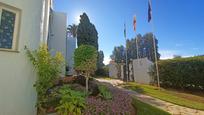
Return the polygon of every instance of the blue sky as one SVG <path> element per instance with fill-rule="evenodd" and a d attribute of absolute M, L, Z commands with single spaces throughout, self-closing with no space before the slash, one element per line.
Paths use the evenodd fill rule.
<path fill-rule="evenodd" d="M 135 35 L 132 24 L 133 20 L 133 16 L 136 15 L 137 19 L 137 34 L 139 33 L 144 34 L 152 31 L 152 26 L 147 21 L 148 0 L 54 0 L 54 5 L 55 11 L 66 12 L 68 16 L 68 25 L 73 23 L 78 24 L 79 16 L 85 11 L 93 24 L 95 25 L 98 32 L 99 40 L 99 49 L 104 51 L 105 57 L 105 63 L 107 63 L 114 47 L 120 45 L 124 45 L 125 43 L 123 32 L 124 30 L 124 22 L 126 22 L 127 30 L 127 36 L 129 39 L 134 37 Z M 156 36 L 159 41 L 159 51 L 161 54 L 161 58 L 165 59 L 170 58 L 174 55 L 189 56 L 204 54 L 204 0 L 152 0 L 152 5 L 154 28 L 154 32 Z"/>

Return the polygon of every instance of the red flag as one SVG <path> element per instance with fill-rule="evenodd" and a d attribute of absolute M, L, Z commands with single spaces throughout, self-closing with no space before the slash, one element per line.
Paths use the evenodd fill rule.
<path fill-rule="evenodd" d="M 136 31 L 136 15 L 135 17 L 134 15 L 133 24 L 134 31 Z"/>
<path fill-rule="evenodd" d="M 151 5 L 151 0 L 148 0 L 148 22 L 150 22 L 152 18 L 152 5 L 151 7 L 152 3 Z"/>

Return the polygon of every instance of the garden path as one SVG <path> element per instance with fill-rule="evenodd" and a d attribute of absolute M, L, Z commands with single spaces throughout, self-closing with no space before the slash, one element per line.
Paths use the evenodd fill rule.
<path fill-rule="evenodd" d="M 107 79 L 96 79 L 100 82 L 108 83 L 116 87 L 121 89 L 122 90 L 133 96 L 134 96 L 141 101 L 149 104 L 153 106 L 155 106 L 168 112 L 172 114 L 173 115 L 204 115 L 204 111 L 193 109 L 177 105 L 161 100 L 153 97 L 138 93 L 137 92 L 122 88 L 119 86 L 117 86 L 123 83 L 123 81 L 115 79 L 105 80 Z"/>

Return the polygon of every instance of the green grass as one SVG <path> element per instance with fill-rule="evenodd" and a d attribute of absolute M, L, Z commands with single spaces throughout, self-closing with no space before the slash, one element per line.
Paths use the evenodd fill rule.
<path fill-rule="evenodd" d="M 150 105 L 142 102 L 139 100 L 135 98 L 133 98 L 132 104 L 133 106 L 136 110 L 137 115 L 169 115 L 171 114 L 160 109 Z"/>
<path fill-rule="evenodd" d="M 182 95 L 184 95 L 184 94 L 172 91 L 169 91 L 161 88 L 160 90 L 156 87 L 148 85 L 144 85 L 138 84 L 131 82 L 123 84 L 121 86 L 127 89 L 128 89 L 141 93 L 157 98 L 165 101 L 173 103 L 179 105 L 191 108 L 200 110 L 204 110 L 204 108 L 203 97 L 197 96 L 190 94 L 185 94 L 185 95 L 183 98 Z M 201 100 L 203 101 L 198 101 Z"/>

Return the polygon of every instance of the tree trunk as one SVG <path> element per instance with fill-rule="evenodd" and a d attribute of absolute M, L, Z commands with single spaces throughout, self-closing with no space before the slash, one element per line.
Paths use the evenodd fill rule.
<path fill-rule="evenodd" d="M 88 84 L 89 78 L 89 74 L 87 74 L 86 79 L 86 92 L 88 95 Z"/>

